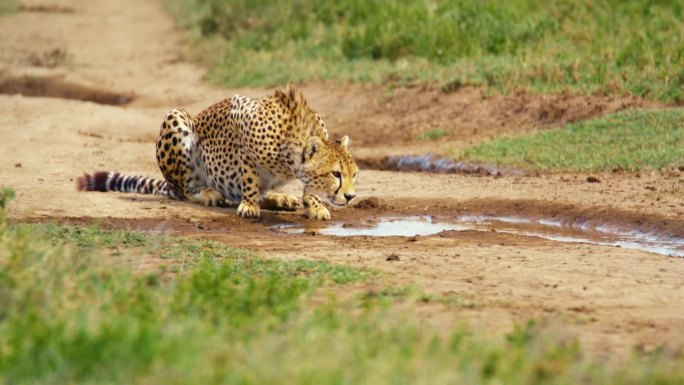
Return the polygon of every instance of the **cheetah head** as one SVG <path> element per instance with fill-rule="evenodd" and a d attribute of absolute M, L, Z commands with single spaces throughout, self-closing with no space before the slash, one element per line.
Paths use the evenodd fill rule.
<path fill-rule="evenodd" d="M 313 135 L 308 140 L 303 153 L 303 162 L 299 178 L 305 185 L 305 190 L 325 198 L 334 206 L 340 207 L 349 203 L 355 196 L 355 179 L 358 172 L 358 168 L 353 159 L 348 149 L 350 141 L 348 135 L 334 142 Z"/>

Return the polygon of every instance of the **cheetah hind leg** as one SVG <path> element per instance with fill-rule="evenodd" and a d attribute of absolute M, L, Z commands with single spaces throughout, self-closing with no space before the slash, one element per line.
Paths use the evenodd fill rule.
<path fill-rule="evenodd" d="M 292 195 L 283 193 L 273 192 L 268 192 L 263 196 L 262 205 L 261 203 L 262 208 L 270 210 L 274 210 L 293 211 L 302 207 L 302 201 L 298 198 Z"/>
<path fill-rule="evenodd" d="M 157 160 L 162 174 L 176 196 L 208 206 L 225 206 L 225 199 L 221 192 L 210 186 L 204 170 L 204 165 L 198 140 L 195 138 L 193 122 L 188 113 L 182 109 L 172 109 L 164 119 L 157 144 Z"/>

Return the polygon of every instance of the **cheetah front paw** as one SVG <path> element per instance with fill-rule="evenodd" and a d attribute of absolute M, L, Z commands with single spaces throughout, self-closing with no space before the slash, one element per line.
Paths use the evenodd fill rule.
<path fill-rule="evenodd" d="M 280 210 L 296 210 L 302 206 L 302 201 L 293 195 L 287 194 L 274 192 L 270 192 L 265 195 L 263 199 L 263 203 L 262 207 L 269 209 Z"/>
<path fill-rule="evenodd" d="M 259 206 L 250 203 L 246 201 L 242 201 L 238 207 L 237 212 L 240 217 L 247 218 L 256 218 L 260 216 L 260 210 Z"/>
<path fill-rule="evenodd" d="M 309 219 L 318 220 L 329 220 L 331 217 L 329 210 L 321 205 L 316 206 L 312 206 L 307 208 L 305 212 L 305 216 Z"/>

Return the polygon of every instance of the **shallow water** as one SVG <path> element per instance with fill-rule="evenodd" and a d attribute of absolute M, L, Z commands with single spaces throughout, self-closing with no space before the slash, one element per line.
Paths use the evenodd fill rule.
<path fill-rule="evenodd" d="M 275 229 L 289 233 L 309 233 L 313 232 L 317 234 L 340 236 L 399 236 L 430 235 L 449 230 L 465 230 L 465 228 L 456 224 L 445 223 L 441 222 L 434 222 L 430 216 L 413 216 L 412 217 L 394 218 L 385 218 L 377 222 L 360 225 L 351 226 L 340 223 L 333 223 L 328 226 L 320 227 L 316 224 L 305 227 L 301 225 L 278 225 L 274 226 Z"/>
<path fill-rule="evenodd" d="M 516 217 L 473 216 L 459 216 L 450 221 L 437 221 L 429 216 L 416 216 L 396 218 L 384 218 L 379 221 L 358 226 L 338 223 L 309 225 L 313 228 L 298 224 L 276 225 L 271 228 L 275 230 L 293 234 L 302 233 L 312 233 L 337 236 L 399 236 L 430 235 L 449 230 L 462 231 L 468 230 L 491 231 L 543 238 L 556 241 L 574 243 L 585 243 L 641 250 L 668 256 L 684 257 L 684 238 L 668 237 L 636 230 L 624 231 L 604 223 L 576 222 L 569 223 L 548 219 L 531 219 Z"/>
<path fill-rule="evenodd" d="M 448 173 L 471 174 L 496 176 L 497 175 L 522 175 L 526 174 L 522 170 L 509 168 L 500 168 L 489 165 L 472 163 L 457 162 L 449 158 L 440 156 L 435 154 L 426 154 L 422 155 L 405 155 L 389 156 L 382 159 L 378 162 L 370 162 L 369 167 L 383 170 L 404 171 L 440 173 Z"/>
<path fill-rule="evenodd" d="M 513 217 L 469 216 L 462 216 L 457 219 L 459 223 L 469 224 L 471 230 L 494 230 L 499 232 L 538 237 L 557 241 L 575 243 L 587 243 L 641 250 L 663 255 L 684 257 L 684 238 L 669 237 L 651 233 L 647 233 L 637 230 L 625 231 L 605 223 L 594 223 L 590 221 L 566 223 L 560 221 L 545 219 L 535 220 Z"/>

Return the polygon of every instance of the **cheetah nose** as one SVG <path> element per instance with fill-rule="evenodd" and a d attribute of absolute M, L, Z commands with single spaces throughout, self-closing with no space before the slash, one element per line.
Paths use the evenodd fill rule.
<path fill-rule="evenodd" d="M 347 202 L 351 201 L 355 196 L 355 194 L 344 194 L 344 196 Z"/>

